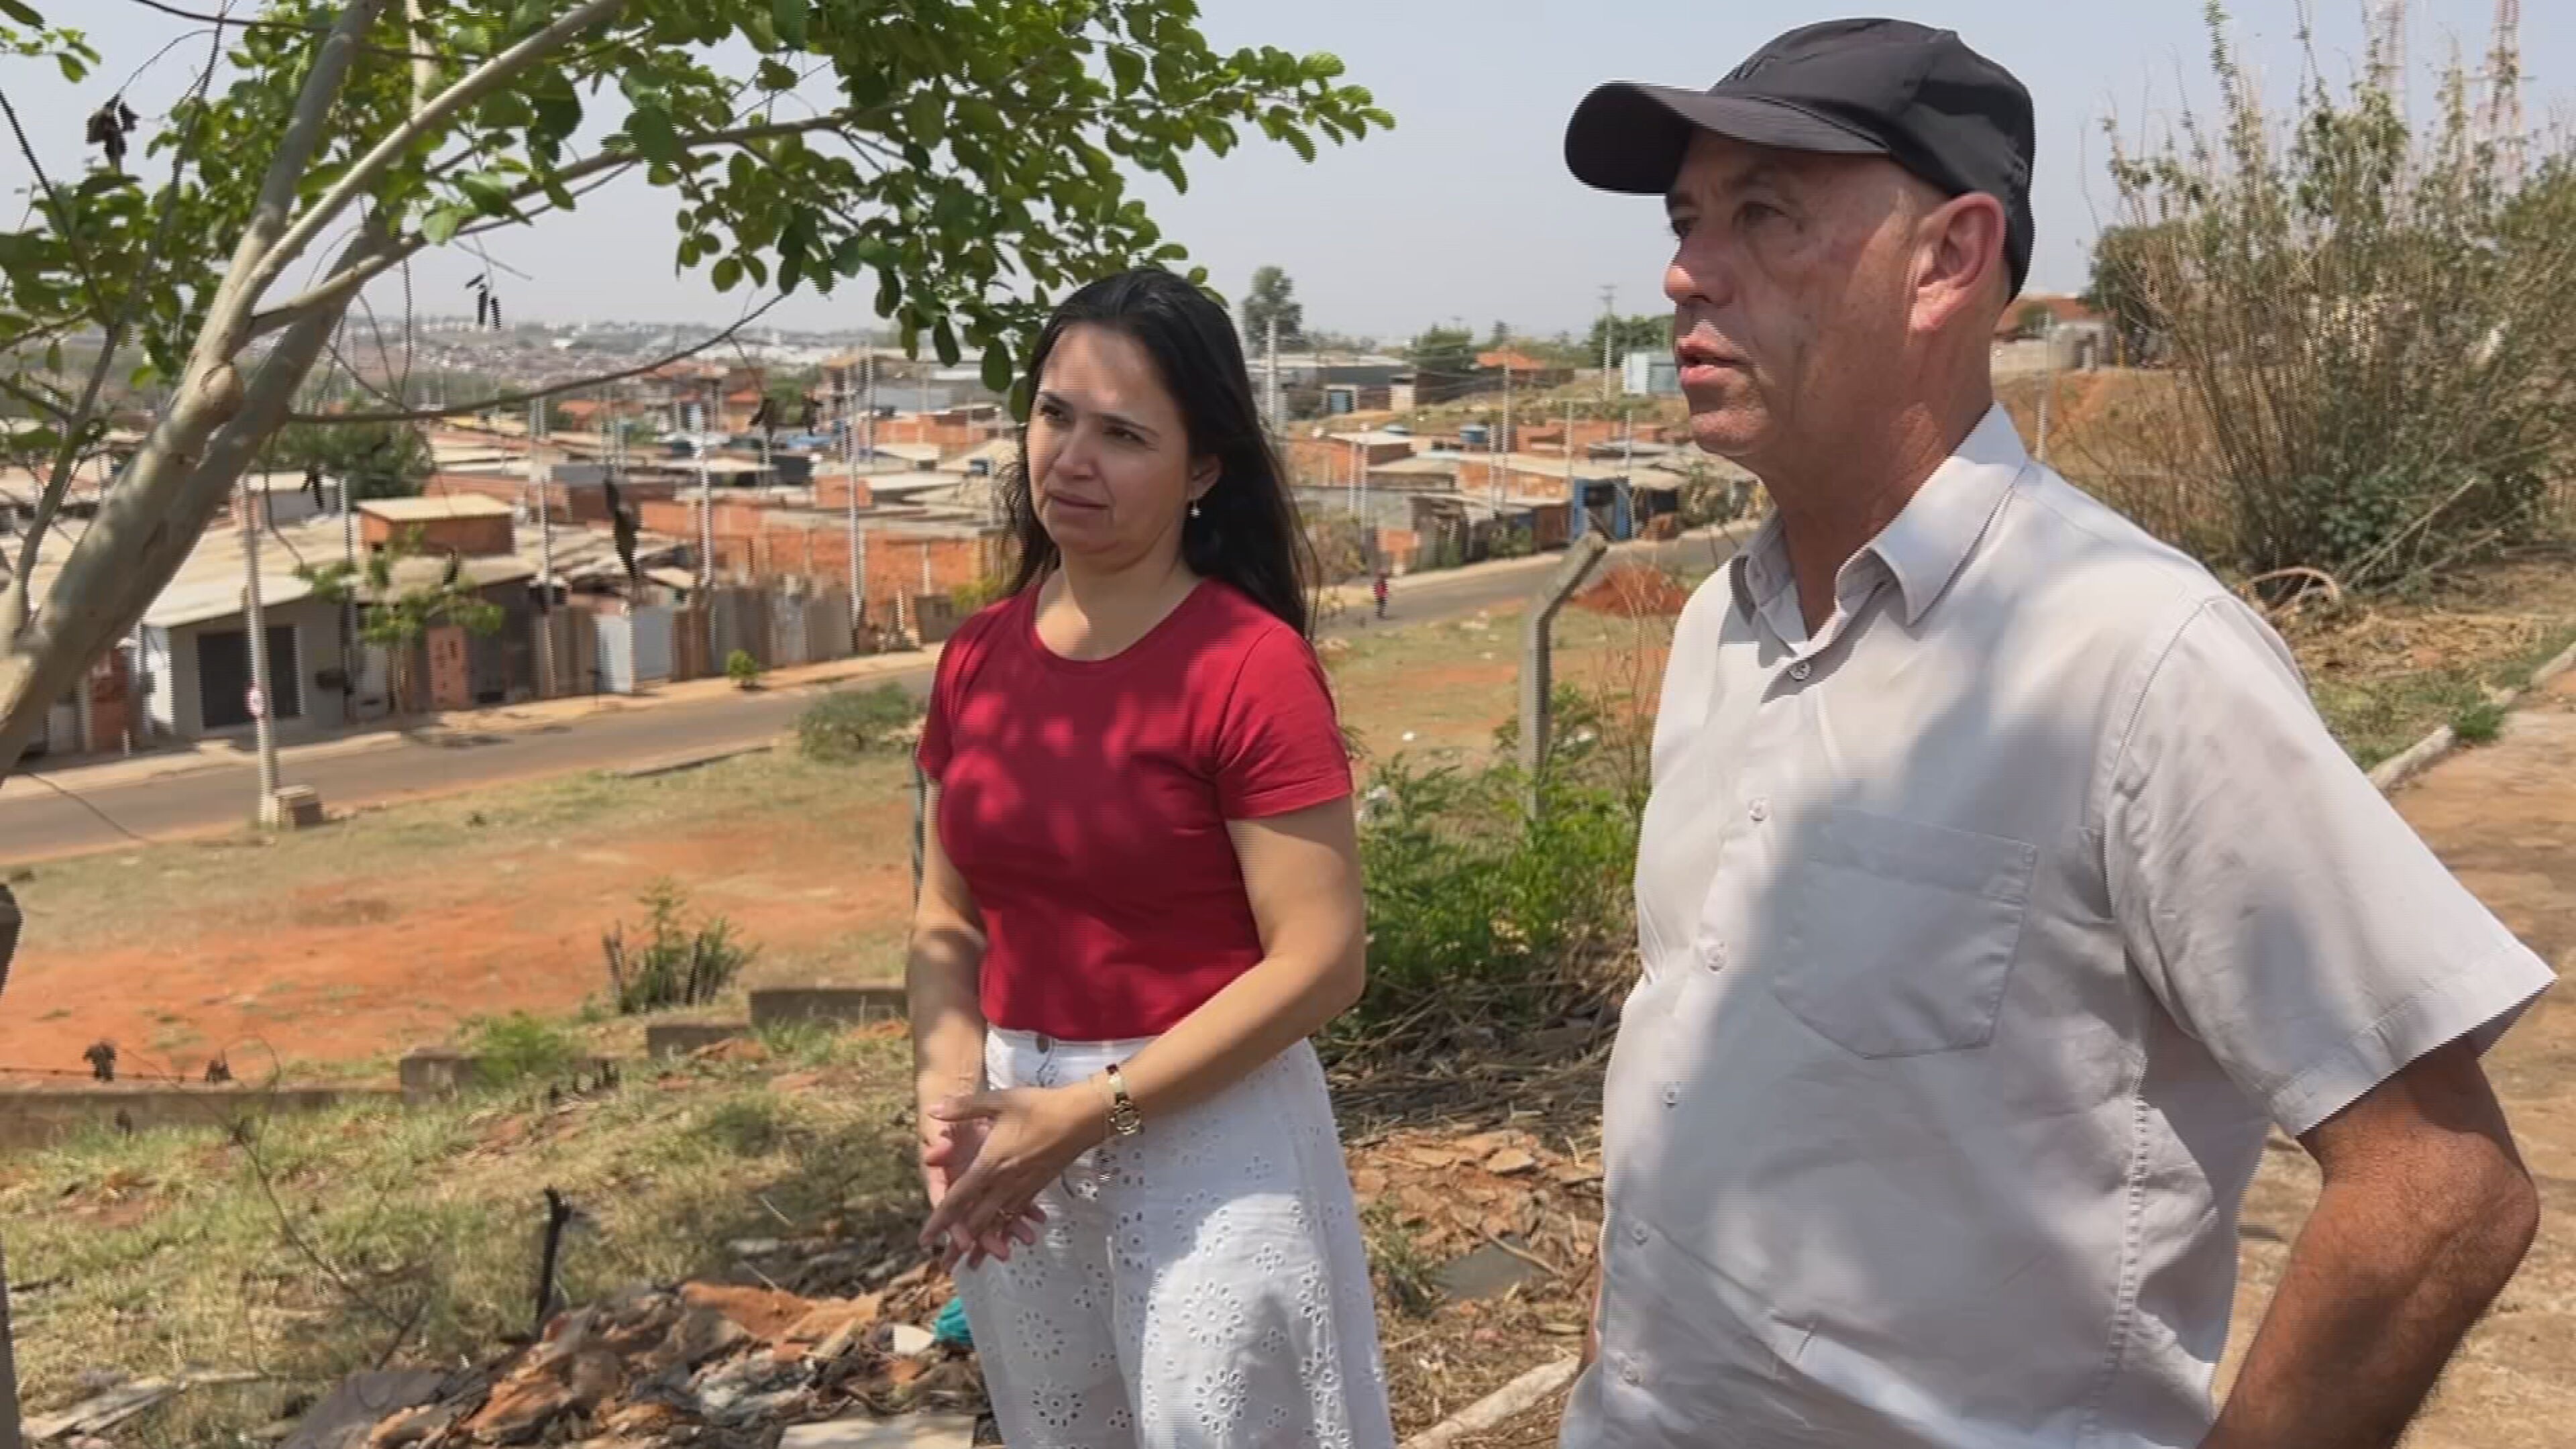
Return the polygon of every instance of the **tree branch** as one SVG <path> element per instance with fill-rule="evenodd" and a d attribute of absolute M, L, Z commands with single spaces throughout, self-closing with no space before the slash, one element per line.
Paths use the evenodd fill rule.
<path fill-rule="evenodd" d="M 207 64 L 198 79 L 186 131 L 172 151 L 171 170 L 151 244 L 115 318 L 108 323 L 99 352 L 77 405 L 64 419 L 64 435 L 50 479 L 36 507 L 21 546 L 17 576 L 32 577 L 43 540 L 72 485 L 83 438 L 95 418 L 99 400 L 118 353 L 170 243 L 185 164 L 206 110 L 202 104 L 221 59 L 222 35 L 215 33 Z"/>
<path fill-rule="evenodd" d="M 299 94 L 294 112 L 265 175 L 251 215 L 212 303 L 189 370 L 197 374 L 227 363 L 248 339 L 249 311 L 274 274 L 260 275 L 288 218 L 298 189 L 306 175 L 353 62 L 361 39 L 384 0 L 349 0 L 321 47 Z"/>
<path fill-rule="evenodd" d="M 54 221 L 79 270 L 91 312 L 103 317 L 105 307 L 85 250 L 79 246 L 68 214 L 62 206 L 61 199 L 23 128 L 14 107 L 9 101 L 5 91 L 0 91 L 0 114 L 4 114 L 24 159 L 31 168 L 38 190 L 54 212 Z"/>
<path fill-rule="evenodd" d="M 64 399 L 34 384 L 0 373 L 0 392 L 6 392 L 31 408 L 57 422 L 68 422 L 72 415 L 71 405 Z"/>
<path fill-rule="evenodd" d="M 337 216 L 383 177 L 401 157 L 450 118 L 494 92 L 581 32 L 623 7 L 627 0 L 584 0 L 577 7 L 533 35 L 476 67 L 372 147 L 258 260 L 246 294 L 256 298 Z"/>
<path fill-rule="evenodd" d="M 261 336 L 285 326 L 312 308 L 344 304 L 351 294 L 427 248 L 427 240 L 414 233 L 401 239 L 391 250 L 330 277 L 294 297 L 256 315 L 251 325 L 251 336 Z M 839 111 L 802 121 L 766 123 L 681 137 L 680 148 L 693 151 L 845 126 L 861 113 Z M 553 173 L 553 181 L 566 185 L 600 176 L 598 183 L 576 194 L 586 195 L 615 177 L 601 175 L 643 164 L 645 159 L 627 150 L 601 152 Z M 507 194 L 513 206 L 543 195 L 545 186 L 531 181 Z M 501 226 L 521 224 L 512 219 L 500 218 L 461 230 L 459 236 L 478 235 Z M 556 208 L 540 208 L 529 215 L 543 215 Z"/>
<path fill-rule="evenodd" d="M 575 380 L 433 409 L 392 410 L 369 413 L 289 413 L 284 421 L 291 423 L 351 425 L 431 421 L 527 403 L 637 377 L 721 346 L 785 300 L 783 293 L 766 300 L 721 331 L 693 345 L 642 364 L 612 372 L 585 376 Z"/>

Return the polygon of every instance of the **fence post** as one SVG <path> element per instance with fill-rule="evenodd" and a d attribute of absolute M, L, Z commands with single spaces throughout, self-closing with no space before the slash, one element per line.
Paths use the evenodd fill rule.
<path fill-rule="evenodd" d="M 1520 680 L 1519 746 L 1527 815 L 1534 821 L 1540 813 L 1540 778 L 1547 756 L 1552 697 L 1551 649 L 1553 620 L 1566 600 L 1573 595 L 1606 554 L 1608 545 L 1600 532 L 1594 530 L 1576 541 L 1533 599 L 1526 625 Z"/>

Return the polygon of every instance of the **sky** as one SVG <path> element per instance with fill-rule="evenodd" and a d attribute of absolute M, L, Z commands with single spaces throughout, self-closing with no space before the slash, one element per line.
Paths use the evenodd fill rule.
<path fill-rule="evenodd" d="M 1565 173 L 1560 149 L 1567 116 L 1592 85 L 1623 78 L 1704 88 L 1776 33 L 1851 10 L 1765 0 L 1202 0 L 1204 33 L 1221 48 L 1255 44 L 1334 53 L 1396 118 L 1397 128 L 1321 154 L 1312 166 L 1256 136 L 1223 160 L 1199 152 L 1185 196 L 1148 177 L 1135 189 L 1222 292 L 1239 297 L 1255 267 L 1275 263 L 1290 274 L 1310 327 L 1398 341 L 1432 325 L 1509 326 L 1525 335 L 1586 330 L 1609 287 L 1621 312 L 1661 312 L 1660 279 L 1669 241 L 1657 200 L 1592 193 Z M 1916 0 L 1881 11 L 1957 30 L 1969 44 L 2013 71 L 2033 93 L 2038 125 L 2033 291 L 2081 291 L 2094 235 L 2118 210 L 2107 171 L 2106 118 L 2134 138 L 2170 121 L 2180 102 L 2209 100 L 2208 47 L 2200 0 Z M 513 318 L 725 323 L 744 302 L 673 270 L 668 204 L 637 180 L 494 246 L 492 257 L 530 280 L 504 279 Z M 54 0 L 53 16 L 85 27 L 107 59 L 104 75 L 75 93 L 46 63 L 0 58 L 0 80 L 52 170 L 78 166 L 80 121 L 116 83 L 188 27 L 125 0 Z M 2535 123 L 2563 114 L 2576 89 L 2576 3 L 2540 0 L 2523 8 L 2526 108 Z M 2233 0 L 2233 37 L 2273 93 L 2284 95 L 2299 75 L 2298 0 Z M 2407 39 L 2419 77 L 2458 46 L 2474 58 L 2486 51 L 2494 0 L 2413 0 Z M 2363 0 L 2309 0 L 2326 74 L 2342 80 L 2361 52 Z M 769 315 L 783 326 L 819 329 L 868 327 L 870 288 L 845 286 L 834 299 L 800 294 Z M 188 81 L 200 49 L 192 43 L 153 65 L 128 93 L 135 110 L 155 115 Z M 414 279 L 426 305 L 466 311 L 463 283 L 481 263 L 453 254 L 423 262 Z M 29 173 L 12 148 L 0 154 L 0 196 L 23 193 Z M 399 293 L 379 287 L 377 304 L 399 307 Z"/>

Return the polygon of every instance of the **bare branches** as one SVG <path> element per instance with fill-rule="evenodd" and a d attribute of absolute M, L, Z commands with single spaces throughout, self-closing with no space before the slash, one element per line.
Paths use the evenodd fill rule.
<path fill-rule="evenodd" d="M 347 170 L 334 185 L 257 260 L 244 295 L 256 298 L 346 208 L 364 195 L 413 147 L 432 134 L 445 121 L 496 91 L 581 32 L 624 6 L 627 0 L 587 0 L 540 31 L 480 65 L 421 108 L 406 123 L 388 134 Z M 352 4 L 351 13 L 372 6 Z"/>
<path fill-rule="evenodd" d="M 726 344 L 784 300 L 784 294 L 771 297 L 717 333 L 693 345 L 630 368 L 439 408 L 355 413 L 288 414 L 287 422 L 345 425 L 420 422 L 515 406 L 637 377 Z"/>

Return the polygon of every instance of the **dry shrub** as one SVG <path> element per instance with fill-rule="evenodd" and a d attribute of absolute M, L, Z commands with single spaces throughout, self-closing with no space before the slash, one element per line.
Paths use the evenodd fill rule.
<path fill-rule="evenodd" d="M 2365 591 L 2402 585 L 2532 538 L 2545 525 L 2548 485 L 2576 441 L 2576 166 L 2557 140 L 2500 134 L 2482 102 L 2483 89 L 2518 74 L 2519 54 L 2501 45 L 2476 82 L 2455 62 L 2443 75 L 2432 120 L 2411 125 L 2396 100 L 2406 81 L 2377 49 L 2355 81 L 2331 85 L 2311 53 L 2290 115 L 2270 114 L 2229 46 L 2222 7 L 2209 5 L 2212 61 L 2222 100 L 2217 116 L 2185 112 L 2174 134 L 2143 148 L 2119 144 L 2113 163 L 2125 224 L 2105 236 L 2098 287 L 2170 363 L 2176 393 L 2137 421 L 2137 459 L 2105 476 L 2105 492 L 2157 530 L 2251 575 L 2309 566 Z M 2195 494 L 2194 478 L 2216 483 L 2222 508 Z"/>

